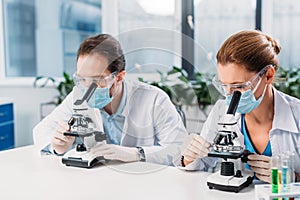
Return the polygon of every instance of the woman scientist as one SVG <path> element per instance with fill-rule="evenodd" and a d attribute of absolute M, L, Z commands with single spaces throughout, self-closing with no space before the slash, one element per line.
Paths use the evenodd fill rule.
<path fill-rule="evenodd" d="M 191 141 L 183 149 L 180 158 L 175 159 L 175 163 L 184 167 L 188 170 L 207 170 L 211 167 L 215 167 L 217 162 L 215 158 L 207 157 L 208 152 L 217 131 L 217 123 L 219 119 L 226 111 L 232 96 L 233 91 L 238 90 L 242 92 L 236 115 L 238 118 L 239 130 L 238 137 L 244 144 L 246 149 L 255 154 L 250 155 L 247 163 L 256 174 L 257 178 L 265 182 L 271 182 L 270 172 L 270 156 L 288 152 L 293 152 L 295 155 L 295 172 L 300 174 L 300 100 L 276 90 L 272 85 L 275 73 L 278 68 L 278 60 L 277 56 L 281 49 L 277 41 L 262 32 L 254 30 L 242 31 L 232 35 L 225 41 L 217 53 L 218 73 L 218 77 L 214 79 L 214 84 L 222 93 L 226 98 L 225 100 L 219 100 L 211 111 L 207 120 L 204 125 L 200 135 L 193 135 Z"/>
<path fill-rule="evenodd" d="M 125 58 L 119 42 L 111 36 L 106 34 L 101 34 L 85 39 L 81 44 L 78 50 L 77 57 L 77 71 L 74 76 L 75 88 L 66 98 L 55 110 L 38 124 L 33 128 L 34 142 L 36 146 L 40 147 L 42 153 L 62 155 L 73 147 L 75 142 L 74 137 L 62 135 L 70 129 L 66 122 L 73 114 L 73 95 L 76 88 L 87 88 L 93 83 L 97 84 L 97 88 L 88 103 L 102 119 L 103 124 L 100 119 L 94 123 L 103 125 L 104 131 L 107 135 L 107 144 L 98 144 L 92 149 L 92 153 L 99 156 L 103 156 L 107 159 L 125 161 L 123 162 L 144 161 L 168 165 L 172 163 L 172 158 L 173 154 L 178 152 L 183 139 L 187 133 L 181 119 L 174 106 L 167 95 L 161 90 L 157 88 L 140 82 L 130 81 L 125 79 Z"/>

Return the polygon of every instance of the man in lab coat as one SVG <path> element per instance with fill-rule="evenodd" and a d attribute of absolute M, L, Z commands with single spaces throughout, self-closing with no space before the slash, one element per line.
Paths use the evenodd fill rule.
<path fill-rule="evenodd" d="M 125 59 L 122 50 L 118 41 L 109 35 L 105 34 L 101 34 L 85 39 L 78 49 L 77 60 L 77 71 L 74 76 L 75 88 L 85 89 L 92 83 L 96 83 L 98 87 L 89 101 L 89 105 L 94 108 L 102 118 L 104 131 L 107 135 L 107 144 L 98 144 L 92 148 L 92 153 L 102 156 L 107 159 L 118 160 L 126 162 L 144 161 L 168 165 L 172 165 L 172 156 L 179 151 L 179 147 L 187 133 L 182 121 L 174 106 L 167 95 L 161 90 L 157 88 L 143 83 L 130 81 L 125 79 Z M 62 155 L 73 147 L 75 142 L 74 137 L 62 135 L 70 128 L 66 121 L 71 117 L 74 99 L 73 98 L 74 89 L 59 106 L 49 115 L 33 128 L 34 143 L 40 148 L 42 153 Z"/>

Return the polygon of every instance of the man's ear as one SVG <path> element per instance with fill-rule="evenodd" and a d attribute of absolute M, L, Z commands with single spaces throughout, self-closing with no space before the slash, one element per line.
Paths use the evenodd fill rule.
<path fill-rule="evenodd" d="M 119 73 L 116 78 L 117 78 L 117 81 L 122 81 L 124 78 L 126 74 L 126 71 L 124 70 L 120 72 Z"/>
<path fill-rule="evenodd" d="M 266 73 L 267 81 L 267 83 L 271 84 L 274 79 L 275 73 L 275 68 L 273 67 L 269 67 Z"/>

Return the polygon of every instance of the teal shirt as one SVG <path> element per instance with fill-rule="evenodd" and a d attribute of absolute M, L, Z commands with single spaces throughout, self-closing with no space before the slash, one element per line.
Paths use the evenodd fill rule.
<path fill-rule="evenodd" d="M 251 140 L 248 134 L 246 127 L 244 116 L 244 114 L 242 114 L 241 117 L 241 131 L 244 136 L 244 141 L 245 149 L 250 151 L 251 153 L 255 153 L 259 154 L 258 152 L 253 145 Z M 263 155 L 271 157 L 272 155 L 272 153 L 270 141 L 268 141 L 268 143 L 263 153 L 261 154 Z M 250 169 L 249 165 L 247 163 L 245 168 Z"/>

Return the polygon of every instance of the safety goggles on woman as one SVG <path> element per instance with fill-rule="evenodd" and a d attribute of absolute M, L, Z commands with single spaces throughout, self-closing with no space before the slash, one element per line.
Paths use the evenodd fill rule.
<path fill-rule="evenodd" d="M 212 82 L 215 88 L 225 97 L 232 94 L 233 92 L 237 90 L 241 92 L 244 92 L 248 90 L 252 90 L 255 91 L 257 86 L 258 86 L 261 81 L 262 77 L 267 71 L 269 67 L 272 67 L 272 65 L 268 65 L 265 67 L 255 75 L 248 81 L 243 83 L 231 84 L 225 84 L 220 81 L 216 75 L 212 80 Z"/>
<path fill-rule="evenodd" d="M 74 84 L 80 88 L 88 88 L 92 83 L 96 83 L 98 87 L 102 88 L 106 87 L 110 87 L 113 83 L 115 80 L 117 73 L 118 72 L 114 72 L 104 77 L 103 76 L 95 77 L 82 77 L 75 73 L 73 76 Z"/>

